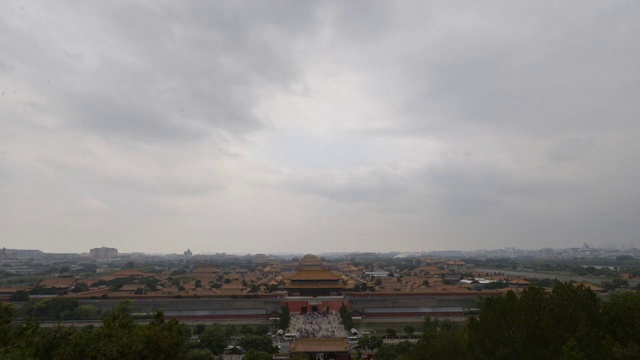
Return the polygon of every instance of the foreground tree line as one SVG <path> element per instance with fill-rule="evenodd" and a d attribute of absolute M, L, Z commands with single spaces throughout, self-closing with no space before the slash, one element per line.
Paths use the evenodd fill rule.
<path fill-rule="evenodd" d="M 536 287 L 527 288 L 518 296 L 511 291 L 504 295 L 485 298 L 479 316 L 471 317 L 464 325 L 427 318 L 422 325 L 422 332 L 416 344 L 406 342 L 394 345 L 383 345 L 382 339 L 371 337 L 361 339 L 360 346 L 363 350 L 376 350 L 376 359 L 554 359 L 640 359 L 640 292 L 627 292 L 609 295 L 604 301 L 588 288 L 569 284 L 558 284 L 550 293 Z M 161 312 L 157 312 L 148 324 L 136 324 L 131 315 L 130 302 L 124 301 L 103 322 L 103 326 L 78 328 L 65 326 L 44 328 L 35 320 L 18 324 L 14 323 L 15 310 L 11 304 L 0 304 L 0 359 L 7 359 L 196 359 L 214 359 L 214 354 L 223 354 L 230 334 L 221 326 L 197 327 L 194 331 L 174 320 L 165 320 Z M 269 354 L 276 352 L 269 336 L 245 334 L 238 344 L 247 350 L 244 359 L 270 359 Z M 33 314 L 50 314 L 50 307 L 45 311 L 36 306 Z"/>
<path fill-rule="evenodd" d="M 384 345 L 377 343 L 376 359 L 480 359 L 484 360 L 517 359 L 564 359 L 568 360 L 593 359 L 640 359 L 640 291 L 611 294 L 604 301 L 586 286 L 559 283 L 549 293 L 538 287 L 528 287 L 518 297 L 512 290 L 504 295 L 485 298 L 479 315 L 471 318 L 463 325 L 427 318 L 423 324 L 422 333 L 417 344 L 403 343 L 395 345 Z M 370 338 L 363 341 L 363 347 L 376 342 Z"/>
<path fill-rule="evenodd" d="M 81 359 L 112 360 L 119 359 L 172 359 L 200 360 L 215 359 L 215 354 L 222 354 L 227 346 L 229 337 L 235 334 L 235 328 L 216 325 L 210 326 L 198 325 L 194 329 L 175 320 L 165 320 L 162 311 L 156 312 L 147 324 L 136 323 L 131 311 L 131 301 L 122 301 L 111 314 L 102 321 L 102 326 L 96 327 L 90 325 L 82 328 L 60 325 L 52 327 L 41 326 L 39 319 L 61 318 L 58 313 L 69 311 L 69 306 L 72 302 L 60 301 L 56 298 L 37 302 L 30 307 L 27 313 L 39 315 L 21 323 L 13 322 L 16 312 L 11 304 L 0 304 L 0 359 Z M 248 359 L 271 359 L 270 354 L 278 351 L 272 345 L 271 337 L 264 335 L 262 330 L 254 332 L 243 329 L 241 338 L 238 345 L 247 350 L 244 357 Z"/>

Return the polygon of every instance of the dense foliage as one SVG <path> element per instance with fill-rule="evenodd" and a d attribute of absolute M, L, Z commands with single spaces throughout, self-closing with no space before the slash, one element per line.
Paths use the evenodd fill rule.
<path fill-rule="evenodd" d="M 278 328 L 284 330 L 286 330 L 289 326 L 291 318 L 289 309 L 288 304 L 286 304 L 281 307 L 281 312 L 278 324 Z"/>
<path fill-rule="evenodd" d="M 374 337 L 362 338 L 357 345 L 364 350 L 376 350 L 376 358 L 385 359 L 583 359 L 640 359 L 640 292 L 624 292 L 610 294 L 603 300 L 587 287 L 565 283 L 558 283 L 550 293 L 533 286 L 525 290 L 518 296 L 511 291 L 502 296 L 489 297 L 480 302 L 482 309 L 479 316 L 470 318 L 466 324 L 457 324 L 450 321 L 427 318 L 422 327 L 422 333 L 417 344 L 403 343 L 383 346 L 382 339 Z"/>
<path fill-rule="evenodd" d="M 471 318 L 464 326 L 445 321 L 427 319 L 423 325 L 423 334 L 411 355 L 399 355 L 399 358 L 426 359 L 640 359 L 640 292 L 627 292 L 611 295 L 604 302 L 590 288 L 559 282 L 550 293 L 538 287 L 530 287 L 517 296 L 511 291 L 504 295 L 486 298 L 479 316 Z"/>
<path fill-rule="evenodd" d="M 249 335 L 241 338 L 239 344 L 242 348 L 248 351 L 252 351 L 270 353 L 276 352 L 279 350 L 273 347 L 271 337 L 264 335 Z"/>
<path fill-rule="evenodd" d="M 538 287 L 529 287 L 517 295 L 510 291 L 504 295 L 484 298 L 479 315 L 471 318 L 464 324 L 426 318 L 420 330 L 418 343 L 383 344 L 383 340 L 375 336 L 362 338 L 358 344 L 361 350 L 376 350 L 376 358 L 385 359 L 608 359 L 640 359 L 640 291 L 617 292 L 601 298 L 588 288 L 560 282 L 549 293 Z M 12 323 L 16 312 L 12 304 L 0 304 L 0 359 L 211 359 L 224 352 L 230 335 L 235 332 L 235 328 L 216 325 L 196 327 L 193 335 L 188 328 L 174 320 L 166 321 L 161 312 L 157 312 L 148 324 L 137 324 L 132 316 L 130 302 L 124 301 L 105 319 L 100 327 L 87 326 L 82 328 L 59 326 L 47 328 L 31 321 L 16 324 Z M 29 302 L 20 310 L 32 318 L 63 319 L 92 311 L 71 299 L 55 298 L 36 302 Z M 274 352 L 269 335 L 265 336 L 266 327 L 246 328 L 238 344 L 245 349 L 247 358 L 261 359 Z M 340 315 L 349 315 L 346 305 Z M 407 327 L 406 332 L 411 333 L 414 329 Z"/>
<path fill-rule="evenodd" d="M 353 327 L 353 320 L 351 315 L 344 302 L 339 310 L 339 313 L 341 318 L 343 327 L 348 331 L 350 331 Z"/>
<path fill-rule="evenodd" d="M 12 325 L 11 322 L 15 312 L 12 305 L 0 304 L 0 346 L 2 359 L 167 359 L 177 359 L 185 356 L 188 351 L 188 338 L 183 327 L 176 321 L 165 321 L 159 311 L 148 325 L 137 325 L 131 316 L 130 302 L 121 302 L 110 317 L 104 320 L 102 327 L 89 326 L 82 328 L 59 326 L 48 328 L 42 327 L 35 323 L 28 322 L 20 325 Z M 57 311 L 57 307 L 52 309 Z"/>

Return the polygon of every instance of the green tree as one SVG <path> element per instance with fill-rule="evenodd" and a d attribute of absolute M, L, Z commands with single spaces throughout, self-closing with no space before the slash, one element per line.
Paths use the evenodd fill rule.
<path fill-rule="evenodd" d="M 71 318 L 74 310 L 79 306 L 78 300 L 66 297 L 57 297 L 55 298 L 46 299 L 33 302 L 28 302 L 21 310 L 21 312 L 34 318 L 43 319 L 52 319 L 65 320 Z"/>
<path fill-rule="evenodd" d="M 414 359 L 458 359 L 460 360 L 473 359 L 468 349 L 468 343 L 464 328 L 459 325 L 447 320 L 443 321 L 426 317 L 422 327 L 422 334 L 414 350 L 412 357 Z"/>
<path fill-rule="evenodd" d="M 523 356 L 521 349 L 522 345 L 522 339 L 521 335 L 516 328 L 518 325 L 518 299 L 513 291 L 509 291 L 505 296 L 498 296 L 485 298 L 483 309 L 478 317 L 471 318 L 468 325 L 469 333 L 469 340 L 471 348 L 475 357 L 479 359 L 505 359 L 528 358 Z"/>
<path fill-rule="evenodd" d="M 227 345 L 227 338 L 224 330 L 221 326 L 217 325 L 212 325 L 200 336 L 199 340 L 202 347 L 208 349 L 215 354 L 222 354 Z"/>
<path fill-rule="evenodd" d="M 254 335 L 254 331 L 253 328 L 247 325 L 243 325 L 240 331 L 240 334 L 245 335 L 243 336 Z"/>
<path fill-rule="evenodd" d="M 340 310 L 339 308 L 339 313 L 342 321 L 343 327 L 348 331 L 350 331 L 353 327 L 353 320 L 351 315 L 348 309 L 344 303 L 342 303 Z"/>
<path fill-rule="evenodd" d="M 87 326 L 81 329 L 68 326 L 60 326 L 43 328 L 29 322 L 18 326 L 7 327 L 7 308 L 0 305 L 0 351 L 0 358 L 7 359 L 98 359 L 102 360 L 119 359 L 180 359 L 185 357 L 188 337 L 184 327 L 174 320 L 165 322 L 162 312 L 157 312 L 148 325 L 136 325 L 131 318 L 131 303 L 126 301 L 118 304 L 110 317 L 104 320 L 102 327 Z M 82 311 L 86 305 L 81 305 L 75 309 Z M 45 309 L 50 303 L 46 302 L 40 304 Z M 7 342 L 6 329 L 11 331 Z"/>
<path fill-rule="evenodd" d="M 529 358 L 547 358 L 553 355 L 548 346 L 549 335 L 545 330 L 545 312 L 547 309 L 549 298 L 548 294 L 541 288 L 531 286 L 524 290 L 520 297 L 516 309 L 515 318 L 512 319 L 513 323 L 514 331 L 518 333 L 521 346 L 521 352 L 525 354 L 529 354 Z"/>
<path fill-rule="evenodd" d="M 602 327 L 600 314 L 601 304 L 596 294 L 588 288 L 583 285 L 574 286 L 567 283 L 558 283 L 550 294 L 544 308 L 542 316 L 543 330 L 546 335 L 546 341 L 551 354 L 560 354 L 564 346 L 572 339 L 576 341 L 580 349 L 591 357 L 598 358 L 603 358 L 605 354 L 601 354 Z"/>
<path fill-rule="evenodd" d="M 185 360 L 215 360 L 215 357 L 213 353 L 208 349 L 190 349 L 185 355 Z"/>
<path fill-rule="evenodd" d="M 29 301 L 30 296 L 28 292 L 24 290 L 19 290 L 10 295 L 9 300 L 11 302 L 24 302 Z"/>
<path fill-rule="evenodd" d="M 288 304 L 285 303 L 281 308 L 281 312 L 278 324 L 278 328 L 284 330 L 286 330 L 289 326 L 291 318 L 289 310 Z"/>
<path fill-rule="evenodd" d="M 4 304 L 0 303 L 0 348 L 3 348 L 14 345 L 12 343 L 14 339 L 13 334 L 13 330 L 11 324 L 15 311 L 13 305 L 9 304 Z"/>
<path fill-rule="evenodd" d="M 156 311 L 152 320 L 147 326 L 136 326 L 138 342 L 140 347 L 139 358 L 144 359 L 164 359 L 168 360 L 181 358 L 185 355 L 187 348 L 189 332 L 187 328 L 179 324 L 177 320 L 173 319 L 169 321 L 165 321 L 163 311 Z"/>
<path fill-rule="evenodd" d="M 126 300 L 117 304 L 116 307 L 109 317 L 103 320 L 103 326 L 96 331 L 97 342 L 92 346 L 94 352 L 101 354 L 106 359 L 130 359 L 136 354 L 140 354 L 140 340 L 136 334 L 137 327 L 131 315 L 131 300 Z"/>
<path fill-rule="evenodd" d="M 271 356 L 270 353 L 262 351 L 251 350 L 247 352 L 246 352 L 244 356 L 241 358 L 244 360 L 271 360 Z"/>
<path fill-rule="evenodd" d="M 414 327 L 410 325 L 406 325 L 404 328 L 405 333 L 409 336 L 411 337 L 415 331 L 415 329 Z"/>
<path fill-rule="evenodd" d="M 383 342 L 382 338 L 375 336 L 369 336 L 367 337 L 363 337 L 358 340 L 358 346 L 363 349 L 370 350 L 374 350 L 382 346 Z"/>
<path fill-rule="evenodd" d="M 42 328 L 38 330 L 37 336 L 34 336 L 31 340 L 30 348 L 27 352 L 29 357 L 40 359 L 64 359 L 68 358 L 73 359 L 76 355 L 79 352 L 71 346 L 74 336 L 77 332 L 76 328 L 66 327 L 58 325 L 58 326 L 50 328 Z"/>
<path fill-rule="evenodd" d="M 90 319 L 96 319 L 98 318 L 100 313 L 99 309 L 94 306 L 90 305 L 79 305 L 73 312 L 73 317 L 77 319 L 85 320 Z"/>
<path fill-rule="evenodd" d="M 382 346 L 376 351 L 375 356 L 375 360 L 397 360 L 408 359 L 415 346 L 416 345 L 408 341 L 404 341 L 397 344 L 387 344 Z"/>
<path fill-rule="evenodd" d="M 245 336 L 240 339 L 239 344 L 241 347 L 247 351 L 251 350 L 264 352 L 268 353 L 272 353 L 278 351 L 272 346 L 272 341 L 270 336 L 253 335 L 248 335 L 250 336 Z"/>
<path fill-rule="evenodd" d="M 565 345 L 562 349 L 562 353 L 561 360 L 586 360 L 585 354 L 581 352 L 579 347 L 576 341 L 571 338 Z"/>
<path fill-rule="evenodd" d="M 560 358 L 564 352 L 572 349 L 570 342 L 575 342 L 580 350 L 590 359 L 599 359 L 605 356 L 602 345 L 603 333 L 600 301 L 594 292 L 582 285 L 576 286 L 565 283 L 558 283 L 549 295 L 543 289 L 535 287 L 526 288 L 518 298 L 511 290 L 503 296 L 486 297 L 479 316 L 470 318 L 467 326 L 469 347 L 476 359 L 545 359 Z"/>
<path fill-rule="evenodd" d="M 71 291 L 71 292 L 76 293 L 84 292 L 89 291 L 89 287 L 86 283 L 82 282 L 80 282 L 75 285 Z"/>
<path fill-rule="evenodd" d="M 226 325 L 225 328 L 224 333 L 225 331 L 225 336 L 228 338 L 237 334 L 237 330 L 235 326 L 233 325 Z"/>
<path fill-rule="evenodd" d="M 146 288 L 150 291 L 156 291 L 158 290 L 157 285 L 160 282 L 159 279 L 152 277 L 144 280 L 144 282 L 145 288 Z"/>
<path fill-rule="evenodd" d="M 627 279 L 623 279 L 617 278 L 603 284 L 603 288 L 608 291 L 612 291 L 618 289 L 624 288 L 628 288 L 629 287 L 629 283 Z"/>
<path fill-rule="evenodd" d="M 264 324 L 261 324 L 255 327 L 254 333 L 257 335 L 266 335 L 269 331 L 269 326 L 268 326 Z"/>
<path fill-rule="evenodd" d="M 194 330 L 194 334 L 199 335 L 204 333 L 206 329 L 206 325 L 204 324 L 197 324 Z"/>
<path fill-rule="evenodd" d="M 619 294 L 614 294 L 610 295 L 608 301 L 604 302 L 602 308 L 602 329 L 605 336 L 605 353 L 610 353 L 619 354 L 620 358 L 640 358 L 640 339 L 637 334 L 640 334 L 640 290 L 633 292 L 626 292 Z"/>

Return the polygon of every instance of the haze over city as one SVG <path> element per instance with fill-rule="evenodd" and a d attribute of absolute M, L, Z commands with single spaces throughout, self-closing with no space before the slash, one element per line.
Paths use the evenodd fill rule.
<path fill-rule="evenodd" d="M 62 252 L 85 252 L 91 247 L 110 246 L 125 252 L 228 252 L 423 251 L 457 249 L 572 247 L 588 243 L 594 246 L 640 247 L 640 169 L 638 165 L 640 116 L 640 2 L 569 1 L 550 4 L 520 2 L 330 1 L 211 2 L 29 2 L 8 0 L 0 4 L 0 247 Z"/>

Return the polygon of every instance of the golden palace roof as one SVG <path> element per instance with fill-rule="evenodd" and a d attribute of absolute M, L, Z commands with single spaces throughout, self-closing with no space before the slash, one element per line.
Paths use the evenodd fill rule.
<path fill-rule="evenodd" d="M 290 347 L 290 353 L 315 353 L 338 352 L 349 352 L 350 348 L 347 339 L 341 338 L 329 338 L 325 339 L 321 338 L 311 338 L 307 339 L 296 339 Z"/>
<path fill-rule="evenodd" d="M 329 270 L 302 270 L 298 271 L 294 276 L 289 277 L 289 280 L 295 281 L 318 280 L 329 280 L 336 281 L 340 280 L 340 277 Z"/>

